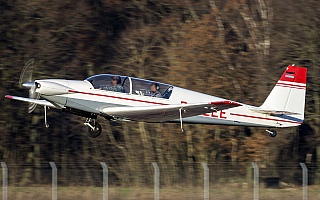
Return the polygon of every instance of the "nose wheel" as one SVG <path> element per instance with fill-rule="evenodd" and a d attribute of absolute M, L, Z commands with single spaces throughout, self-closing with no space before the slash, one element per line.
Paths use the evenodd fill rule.
<path fill-rule="evenodd" d="M 277 136 L 277 132 L 274 130 L 272 130 L 266 129 L 266 132 L 268 132 L 271 138 L 272 137 L 276 137 Z"/>
<path fill-rule="evenodd" d="M 100 124 L 97 121 L 96 123 L 96 119 L 87 118 L 87 119 L 84 124 L 86 127 L 87 125 L 87 135 L 92 138 L 96 138 L 96 137 L 100 136 L 101 132 L 102 132 L 102 128 Z"/>

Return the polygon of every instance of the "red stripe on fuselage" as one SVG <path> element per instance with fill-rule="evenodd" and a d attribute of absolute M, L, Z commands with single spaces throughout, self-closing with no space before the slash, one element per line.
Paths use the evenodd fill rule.
<path fill-rule="evenodd" d="M 98 96 L 113 98 L 124 100 L 136 101 L 137 102 L 147 103 L 161 105 L 170 105 L 168 104 L 161 103 L 157 102 L 154 102 L 142 100 L 135 99 L 122 97 L 109 95 L 101 94 L 91 93 L 87 92 L 83 92 L 72 90 L 67 91 L 69 92 L 83 94 Z"/>
<path fill-rule="evenodd" d="M 109 95 L 100 94 L 84 92 L 81 92 L 73 90 L 69 90 L 69 92 L 83 94 L 91 95 L 96 96 L 100 96 L 104 97 L 115 98 L 125 100 L 135 101 L 138 102 L 154 104 L 161 105 L 170 105 L 168 104 L 161 103 L 157 102 L 154 102 L 142 100 L 121 97 Z M 241 115 L 243 114 L 230 113 L 230 115 L 239 116 L 243 117 L 254 118 L 268 120 L 284 122 L 292 123 L 301 124 L 301 122 L 297 122 L 284 120 L 280 120 L 268 118 L 259 117 L 255 116 Z M 203 114 L 206 116 L 209 114 Z"/>
<path fill-rule="evenodd" d="M 268 118 L 261 117 L 255 116 L 246 115 L 234 113 L 230 113 L 230 115 L 238 116 L 242 117 L 253 118 L 258 119 L 269 120 L 274 121 L 285 122 L 289 123 L 302 124 L 302 122 L 297 122 L 293 121 L 283 120 Z"/>

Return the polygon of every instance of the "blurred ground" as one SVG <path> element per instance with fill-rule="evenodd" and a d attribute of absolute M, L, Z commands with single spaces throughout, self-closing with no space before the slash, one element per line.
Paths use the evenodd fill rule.
<path fill-rule="evenodd" d="M 102 187 L 58 187 L 58 200 L 72 200 L 76 199 L 79 200 L 102 199 Z M 176 187 L 171 187 L 160 188 L 160 200 L 203 200 L 203 189 L 198 187 Z M 29 199 L 44 200 L 51 199 L 51 186 L 38 186 L 36 187 L 10 187 L 8 191 L 8 199 L 22 200 Z M 148 188 L 138 188 L 140 187 L 128 188 L 113 187 L 109 189 L 109 199 L 116 200 L 132 200 L 141 199 L 139 200 L 153 199 L 153 191 L 152 187 Z M 221 200 L 246 200 L 253 199 L 253 193 L 251 188 L 242 189 L 238 188 L 226 187 L 217 189 L 213 188 L 210 189 L 210 199 Z M 296 188 L 282 189 L 266 189 L 264 188 L 260 189 L 260 200 L 269 200 L 274 199 L 289 200 L 302 199 L 302 190 L 301 186 Z M 308 189 L 309 199 L 319 199 L 320 193 L 320 186 L 313 186 Z"/>

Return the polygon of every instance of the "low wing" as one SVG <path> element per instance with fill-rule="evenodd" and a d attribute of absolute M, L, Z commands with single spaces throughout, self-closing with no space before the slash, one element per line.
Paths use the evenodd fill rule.
<path fill-rule="evenodd" d="M 56 107 L 57 106 L 53 106 L 55 105 L 45 100 L 40 100 L 28 98 L 14 96 L 8 95 L 6 95 L 5 98 L 17 100 L 26 102 L 33 103 L 44 106 L 52 107 Z"/>
<path fill-rule="evenodd" d="M 100 111 L 104 114 L 112 116 L 138 121 L 155 122 L 159 122 L 168 121 L 180 118 L 180 114 L 179 109 L 182 109 L 182 118 L 188 117 L 195 116 L 216 111 L 230 108 L 234 107 L 241 106 L 241 104 L 229 101 L 220 101 L 216 102 L 206 103 L 188 104 L 184 104 L 162 105 L 151 106 L 129 107 L 110 107 L 104 108 Z"/>
<path fill-rule="evenodd" d="M 250 109 L 253 111 L 261 114 L 272 115 L 299 115 L 299 113 L 297 113 L 286 111 L 270 110 L 262 109 L 256 108 L 258 109 Z"/>

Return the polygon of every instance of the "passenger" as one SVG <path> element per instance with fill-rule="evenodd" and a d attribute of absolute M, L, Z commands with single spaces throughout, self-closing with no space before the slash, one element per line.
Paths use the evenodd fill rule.
<path fill-rule="evenodd" d="M 151 90 L 150 88 L 151 92 L 151 97 L 155 97 L 162 98 L 162 94 L 159 92 L 160 88 L 161 87 L 157 84 L 159 83 L 152 83 L 151 86 Z"/>
<path fill-rule="evenodd" d="M 111 82 L 112 85 L 111 86 L 107 86 L 106 89 L 106 90 L 110 91 L 121 92 L 125 92 L 123 86 L 121 84 L 121 77 L 119 76 L 113 76 Z"/>

